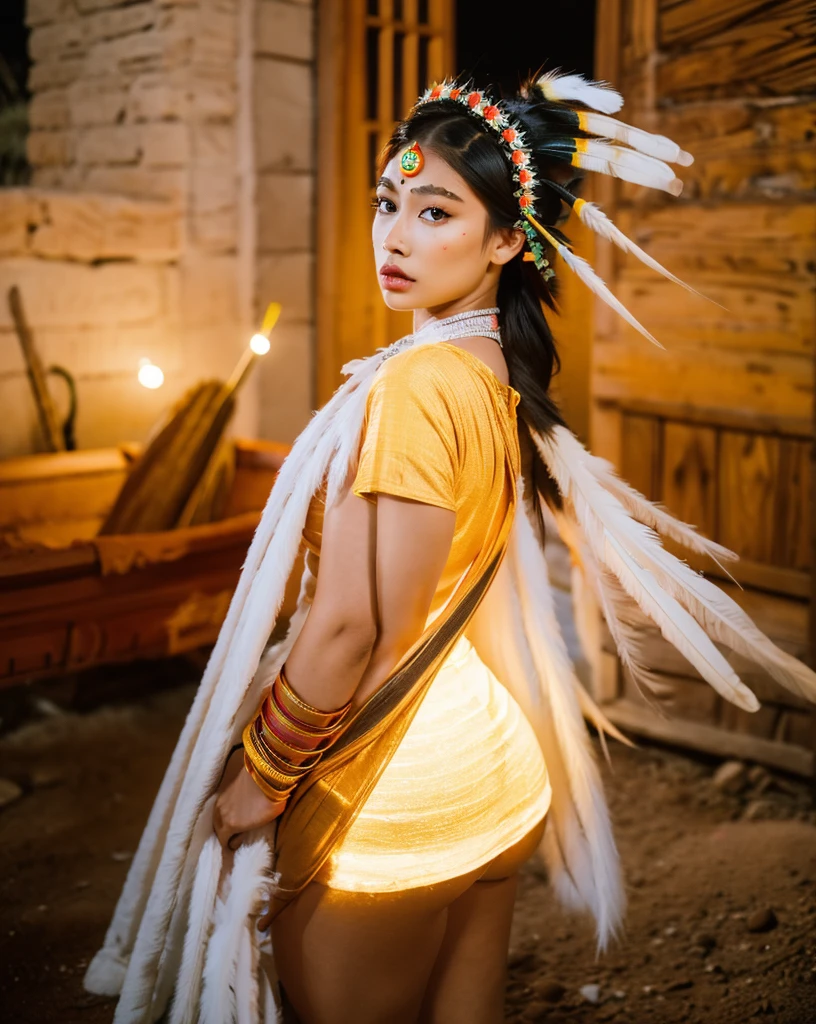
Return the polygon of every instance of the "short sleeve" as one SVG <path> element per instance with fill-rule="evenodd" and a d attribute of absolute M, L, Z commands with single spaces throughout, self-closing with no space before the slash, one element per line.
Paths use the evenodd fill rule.
<path fill-rule="evenodd" d="M 381 366 L 374 377 L 366 402 L 365 430 L 352 492 L 373 502 L 373 494 L 379 492 L 412 499 L 456 511 L 457 444 L 453 418 L 443 376 L 430 359 L 417 358 L 421 352 L 409 351 L 392 357 Z"/>

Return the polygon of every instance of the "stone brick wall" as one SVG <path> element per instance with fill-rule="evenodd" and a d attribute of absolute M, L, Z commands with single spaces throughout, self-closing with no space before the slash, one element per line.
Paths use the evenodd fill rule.
<path fill-rule="evenodd" d="M 312 0 L 257 0 L 254 13 L 252 91 L 254 158 L 256 170 L 257 232 L 256 309 L 261 311 L 269 301 L 280 300 L 284 308 L 270 354 L 261 365 L 260 431 L 263 436 L 291 441 L 308 420 L 314 401 L 315 300 L 313 283 L 315 254 L 314 219 L 316 169 L 315 165 L 314 10 Z"/>
<path fill-rule="evenodd" d="M 34 188 L 0 193 L 0 399 L 15 410 L 13 421 L 0 422 L 0 456 L 41 449 L 35 412 L 5 303 L 5 288 L 18 283 L 45 363 L 62 363 L 77 376 L 79 392 L 78 444 L 86 448 L 143 438 L 158 414 L 199 378 L 229 375 L 268 301 L 283 301 L 284 313 L 271 350 L 242 396 L 233 431 L 285 440 L 293 438 L 308 419 L 312 405 L 312 351 L 313 53 L 312 4 L 279 0 L 27 0 L 32 64 L 29 152 Z M 165 370 L 165 387 L 150 393 L 135 383 L 139 357 L 148 356 Z"/>

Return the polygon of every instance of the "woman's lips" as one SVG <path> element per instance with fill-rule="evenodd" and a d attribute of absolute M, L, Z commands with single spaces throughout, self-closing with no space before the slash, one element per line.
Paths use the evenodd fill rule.
<path fill-rule="evenodd" d="M 395 265 L 384 265 L 379 272 L 381 282 L 383 289 L 390 291 L 407 291 L 414 282 L 402 269 Z"/>

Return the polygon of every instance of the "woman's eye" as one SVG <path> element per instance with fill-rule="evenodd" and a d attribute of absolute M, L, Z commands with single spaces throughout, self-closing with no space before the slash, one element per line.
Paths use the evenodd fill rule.
<path fill-rule="evenodd" d="M 378 213 L 391 213 L 395 212 L 396 208 L 395 204 L 389 199 L 385 197 L 375 197 L 372 201 L 372 205 Z"/>
<path fill-rule="evenodd" d="M 449 218 L 450 215 L 445 211 L 437 207 L 431 207 L 422 211 L 420 218 L 428 220 L 437 223 Z M 425 216 L 427 213 L 429 216 Z"/>

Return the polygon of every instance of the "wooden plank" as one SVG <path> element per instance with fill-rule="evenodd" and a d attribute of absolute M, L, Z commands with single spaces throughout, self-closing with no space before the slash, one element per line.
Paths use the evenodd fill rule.
<path fill-rule="evenodd" d="M 622 729 L 667 743 L 712 754 L 722 758 L 732 757 L 773 767 L 809 778 L 813 775 L 815 759 L 813 751 L 781 742 L 731 732 L 713 725 L 676 719 L 662 720 L 646 708 L 638 706 L 627 700 L 620 700 L 604 706 L 604 713 Z"/>
<path fill-rule="evenodd" d="M 659 481 L 661 454 L 661 426 L 657 418 L 627 414 L 623 418 L 622 452 L 620 465 L 621 474 L 629 483 L 652 500 L 657 500 L 660 494 Z"/>
<path fill-rule="evenodd" d="M 778 481 L 779 505 L 777 511 L 777 527 L 774 537 L 774 564 L 805 571 L 813 569 L 812 552 L 814 526 L 811 481 L 810 477 L 814 454 L 813 442 L 785 440 L 779 443 L 779 460 Z"/>
<path fill-rule="evenodd" d="M 788 429 L 796 429 L 811 415 L 813 403 L 813 382 L 810 361 L 805 357 L 778 353 L 759 360 L 753 353 L 710 350 L 703 361 L 687 351 L 659 350 L 628 328 L 630 337 L 623 339 L 600 342 L 595 345 L 592 387 L 593 396 L 623 400 L 648 395 L 652 402 L 663 402 L 672 407 L 702 407 L 712 411 L 719 410 L 770 417 Z"/>
<path fill-rule="evenodd" d="M 684 181 L 683 200 L 737 199 L 741 201 L 798 198 L 807 199 L 812 193 L 816 176 L 816 153 L 812 140 L 816 103 L 802 101 L 773 106 L 748 102 L 739 104 L 713 100 L 667 109 L 660 113 L 659 131 L 693 154 L 695 160 L 691 166 L 678 169 L 678 175 Z M 627 189 L 625 195 L 637 194 Z"/>
<path fill-rule="evenodd" d="M 715 429 L 708 427 L 667 422 L 664 427 L 664 436 L 661 483 L 659 492 L 660 500 L 680 519 L 696 526 L 701 533 L 714 538 L 717 532 L 717 438 Z"/>
<path fill-rule="evenodd" d="M 738 553 L 741 557 L 772 564 L 776 545 L 774 535 L 780 524 L 777 519 L 780 484 L 779 472 L 780 446 L 778 439 L 761 435 L 723 431 L 720 438 L 720 458 L 717 483 L 718 493 L 719 525 L 717 540 Z"/>
<path fill-rule="evenodd" d="M 700 406 L 691 406 L 665 401 L 655 401 L 648 397 L 635 396 L 619 399 L 595 397 L 594 401 L 598 416 L 602 416 L 604 422 L 615 415 L 621 416 L 629 413 L 664 418 L 674 422 L 726 427 L 742 430 L 774 434 L 781 437 L 810 440 L 812 433 L 810 416 L 801 419 L 765 417 L 752 411 L 725 410 Z M 620 461 L 614 461 L 616 465 L 621 465 Z"/>
<path fill-rule="evenodd" d="M 660 0 L 659 11 L 659 44 L 662 49 L 681 46 L 686 47 L 732 27 L 749 18 L 761 14 L 768 6 L 768 0 L 672 0 Z"/>
<path fill-rule="evenodd" d="M 816 70 L 816 49 L 813 45 L 812 6 L 810 0 L 781 0 L 770 6 L 766 5 L 726 28 L 700 39 L 693 47 L 669 51 L 657 72 L 657 94 L 660 101 L 686 102 L 690 100 L 728 97 L 783 96 L 806 92 Z"/>

